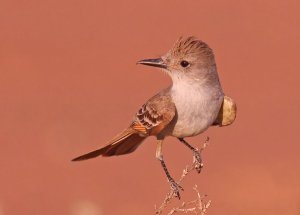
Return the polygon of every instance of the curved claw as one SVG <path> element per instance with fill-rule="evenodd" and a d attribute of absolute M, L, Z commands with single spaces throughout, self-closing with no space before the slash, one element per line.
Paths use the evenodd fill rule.
<path fill-rule="evenodd" d="M 177 197 L 179 200 L 180 198 L 179 188 L 182 192 L 183 191 L 185 190 L 177 183 L 173 180 L 168 181 L 170 182 L 170 185 L 173 192 L 176 198 Z"/>
<path fill-rule="evenodd" d="M 193 151 L 194 157 L 194 162 L 193 164 L 197 172 L 200 173 L 202 168 L 203 168 L 203 165 L 201 157 L 200 151 L 192 146 L 182 138 L 178 138 L 180 142 L 184 143 L 187 147 Z"/>
<path fill-rule="evenodd" d="M 198 173 L 200 173 L 203 167 L 204 166 L 202 161 L 200 152 L 197 150 L 195 150 L 194 153 L 194 162 L 195 168 Z"/>

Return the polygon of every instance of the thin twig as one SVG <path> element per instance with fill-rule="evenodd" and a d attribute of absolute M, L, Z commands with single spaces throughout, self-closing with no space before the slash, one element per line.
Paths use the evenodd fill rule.
<path fill-rule="evenodd" d="M 184 201 L 181 206 L 172 209 L 167 215 L 171 215 L 177 212 L 182 212 L 186 213 L 193 212 L 197 214 L 199 213 L 202 215 L 204 215 L 210 205 L 211 201 L 209 201 L 206 203 L 203 202 L 203 198 L 200 194 L 198 190 L 197 185 L 195 185 L 193 189 L 197 194 L 197 199 L 186 203 Z M 168 192 L 163 202 L 158 209 L 156 207 L 156 215 L 160 215 L 162 214 L 164 210 L 175 196 L 173 191 L 171 190 L 172 191 Z M 186 166 L 186 167 L 183 171 L 181 176 L 177 183 L 180 184 L 189 173 L 199 167 L 195 160 L 194 160 L 191 166 Z M 208 146 L 209 138 L 210 137 L 207 137 L 203 145 L 200 149 L 200 153 Z M 189 205 L 195 205 L 194 207 L 186 208 Z M 204 167 L 202 163 L 200 168 Z"/>
<path fill-rule="evenodd" d="M 211 201 L 208 201 L 206 204 L 203 199 L 207 196 L 201 196 L 198 190 L 197 185 L 195 185 L 193 189 L 196 193 L 197 195 L 197 199 L 186 203 L 184 201 L 181 206 L 173 208 L 167 215 L 171 215 L 177 212 L 188 213 L 192 213 L 192 212 L 196 214 L 205 215 L 207 210 L 209 207 L 211 203 Z M 187 206 L 192 205 L 189 207 Z"/>

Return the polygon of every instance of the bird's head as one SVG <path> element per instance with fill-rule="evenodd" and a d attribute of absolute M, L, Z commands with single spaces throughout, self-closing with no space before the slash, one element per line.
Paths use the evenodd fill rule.
<path fill-rule="evenodd" d="M 214 56 L 212 49 L 204 42 L 193 37 L 188 37 L 186 38 L 180 37 L 175 43 L 173 47 L 164 55 L 159 58 L 153 59 L 147 59 L 136 62 L 140 64 L 162 68 L 164 70 L 172 77 L 170 78 L 184 76 L 194 78 L 200 78 L 205 76 L 211 72 L 210 68 L 215 67 L 215 63 Z"/>

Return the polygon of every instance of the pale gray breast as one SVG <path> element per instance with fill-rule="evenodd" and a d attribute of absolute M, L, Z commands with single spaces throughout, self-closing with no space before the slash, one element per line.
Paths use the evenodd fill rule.
<path fill-rule="evenodd" d="M 173 94 L 173 100 L 175 104 L 177 112 L 177 119 L 173 128 L 172 135 L 177 137 L 181 137 L 194 136 L 206 130 L 215 120 L 220 109 L 223 99 L 223 93 L 216 93 L 211 91 L 195 89 L 194 91 L 184 92 Z"/>

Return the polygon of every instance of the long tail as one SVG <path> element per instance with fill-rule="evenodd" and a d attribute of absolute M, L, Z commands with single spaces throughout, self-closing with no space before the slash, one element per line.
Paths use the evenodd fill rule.
<path fill-rule="evenodd" d="M 73 159 L 72 161 L 79 161 L 93 158 L 102 155 L 102 156 L 106 156 L 121 155 L 130 153 L 134 151 L 142 142 L 146 137 L 142 137 L 137 131 L 131 128 L 128 128 L 110 141 L 109 144 L 99 149 L 83 155 Z"/>

